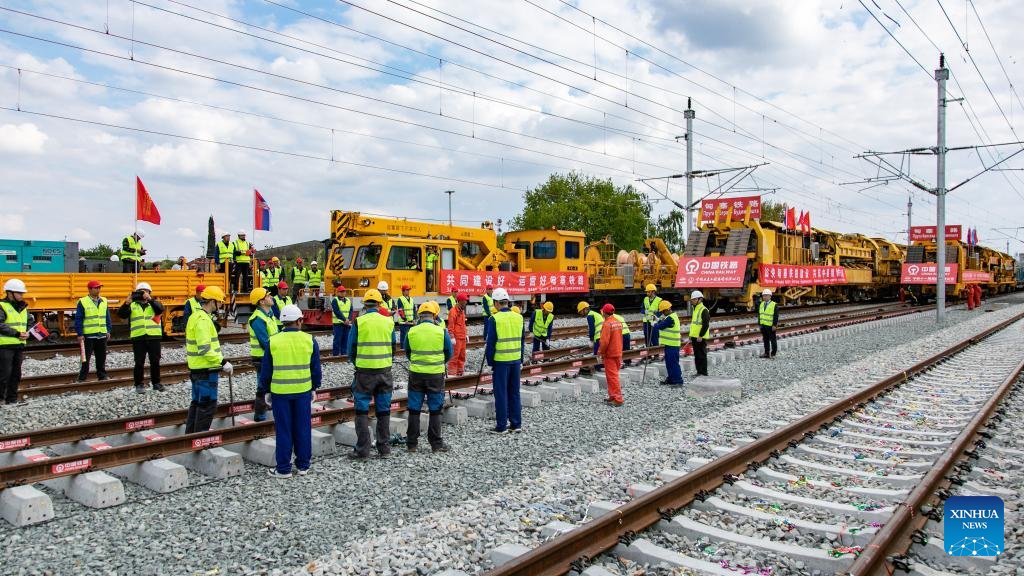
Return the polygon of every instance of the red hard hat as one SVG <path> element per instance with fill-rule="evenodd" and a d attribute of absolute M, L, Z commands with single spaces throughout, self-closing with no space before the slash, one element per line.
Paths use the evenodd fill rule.
<path fill-rule="evenodd" d="M 409 285 L 405 284 L 404 283 L 401 287 L 401 290 L 410 290 L 411 288 Z"/>
<path fill-rule="evenodd" d="M 346 291 L 346 287 L 343 285 L 338 285 L 337 290 L 339 292 L 344 292 Z"/>
<path fill-rule="evenodd" d="M 199 294 L 206 288 L 206 285 L 202 284 L 198 284 L 196 287 L 196 293 Z"/>
<path fill-rule="evenodd" d="M 87 285 L 88 289 L 91 289 L 98 288 L 103 286 L 101 282 L 97 280 L 91 280 L 93 281 L 89 281 Z"/>
<path fill-rule="evenodd" d="M 266 261 L 261 260 L 259 263 L 260 266 L 262 267 L 266 266 Z"/>
<path fill-rule="evenodd" d="M 615 308 L 611 303 L 607 303 L 602 306 L 601 311 L 602 313 L 611 314 L 615 312 Z"/>
<path fill-rule="evenodd" d="M 459 293 L 457 294 L 456 295 L 456 301 L 459 302 L 468 302 L 468 295 L 463 293 Z"/>
<path fill-rule="evenodd" d="M 302 263 L 303 261 L 304 260 L 300 257 L 297 257 L 295 261 L 297 263 Z"/>
<path fill-rule="evenodd" d="M 287 289 L 288 288 L 288 284 L 284 281 L 280 281 L 277 286 L 279 290 Z"/>

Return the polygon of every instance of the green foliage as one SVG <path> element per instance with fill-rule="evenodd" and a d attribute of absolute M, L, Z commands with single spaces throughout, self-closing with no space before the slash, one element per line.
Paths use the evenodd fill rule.
<path fill-rule="evenodd" d="M 651 221 L 652 230 L 650 236 L 661 238 L 671 252 L 677 253 L 681 253 L 685 246 L 684 238 L 685 226 L 685 213 L 681 210 L 673 209 L 667 214 L 661 216 Z"/>
<path fill-rule="evenodd" d="M 631 186 L 615 186 L 611 180 L 603 180 L 583 175 L 576 171 L 568 174 L 552 174 L 547 182 L 525 193 L 523 212 L 513 218 L 511 224 L 516 230 L 556 228 L 584 232 L 589 242 L 609 235 L 618 247 L 626 250 L 639 249 L 642 245 L 650 213 L 646 197 Z"/>
<path fill-rule="evenodd" d="M 780 202 L 775 202 L 768 200 L 770 201 L 762 201 L 761 208 L 761 216 L 760 220 L 765 221 L 784 222 L 785 216 L 785 212 L 788 208 L 787 204 Z"/>
<path fill-rule="evenodd" d="M 216 246 L 217 240 L 215 233 L 215 224 L 212 215 L 208 218 L 208 234 L 206 246 L 207 247 L 206 258 L 213 259 L 216 255 Z"/>
<path fill-rule="evenodd" d="M 118 252 L 111 245 L 101 243 L 94 247 L 87 249 L 83 249 L 79 251 L 79 256 L 89 259 L 97 259 L 108 260 L 110 256 Z"/>

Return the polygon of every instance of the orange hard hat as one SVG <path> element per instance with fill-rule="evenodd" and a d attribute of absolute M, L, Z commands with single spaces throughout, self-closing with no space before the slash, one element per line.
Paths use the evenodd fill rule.
<path fill-rule="evenodd" d="M 205 291 L 206 285 L 202 284 L 198 284 L 196 287 L 196 295 L 201 294 L 204 289 Z"/>
<path fill-rule="evenodd" d="M 406 291 L 404 290 L 409 290 L 411 289 L 410 285 L 406 284 L 404 284 L 401 286 L 401 290 Z"/>

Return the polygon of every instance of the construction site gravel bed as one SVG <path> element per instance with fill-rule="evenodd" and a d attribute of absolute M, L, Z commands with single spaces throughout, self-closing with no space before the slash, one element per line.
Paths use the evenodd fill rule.
<path fill-rule="evenodd" d="M 0 553 L 0 561 L 15 574 L 126 573 L 160 574 L 169 566 L 182 573 L 279 574 L 425 574 L 451 567 L 473 572 L 489 568 L 489 550 L 508 541 L 535 547 L 541 540 L 538 528 L 554 520 L 581 522 L 592 500 L 624 500 L 624 487 L 635 482 L 654 482 L 655 473 L 701 453 L 694 432 L 699 429 L 713 445 L 728 445 L 732 437 L 749 436 L 751 429 L 774 427 L 769 422 L 806 412 L 810 403 L 848 391 L 908 366 L 957 340 L 1021 311 L 1021 305 L 989 314 L 950 310 L 948 328 L 937 331 L 932 314 L 909 316 L 896 325 L 782 352 L 774 362 L 750 358 L 712 367 L 712 373 L 742 379 L 744 400 L 721 396 L 698 399 L 683 396 L 682 391 L 656 385 L 652 369 L 645 384 L 625 387 L 626 405 L 620 409 L 603 406 L 600 395 L 584 395 L 579 401 L 550 402 L 524 412 L 524 434 L 494 436 L 485 432 L 493 424 L 476 418 L 461 426 L 445 426 L 444 435 L 453 450 L 449 454 L 406 453 L 399 447 L 390 459 L 354 464 L 338 455 L 313 461 L 313 475 L 282 481 L 266 477 L 265 468 L 247 463 L 244 475 L 217 482 L 195 476 L 195 486 L 161 496 L 127 484 L 129 502 L 115 508 L 91 511 L 54 494 L 57 518 L 47 524 L 21 529 L 0 527 L 0 537 L 8 543 Z M 23 429 L 186 406 L 189 386 L 176 384 L 162 394 L 121 391 L 37 401 L 2 411 L 4 429 Z M 349 365 L 326 365 L 325 380 L 330 386 L 351 381 Z M 253 393 L 252 375 L 235 378 L 236 398 Z M 480 351 L 469 351 L 468 372 L 480 361 Z"/>

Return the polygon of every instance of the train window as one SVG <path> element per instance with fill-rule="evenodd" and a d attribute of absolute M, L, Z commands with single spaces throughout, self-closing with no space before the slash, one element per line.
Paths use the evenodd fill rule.
<path fill-rule="evenodd" d="M 33 255 L 32 259 L 33 263 L 48 263 L 52 262 L 52 256 L 44 255 Z"/>
<path fill-rule="evenodd" d="M 419 247 L 398 246 L 393 246 L 390 250 L 387 262 L 387 269 L 394 270 L 420 270 L 421 255 L 421 251 Z"/>
<path fill-rule="evenodd" d="M 355 268 L 358 269 L 375 269 L 378 264 L 381 252 L 381 246 L 378 245 L 361 246 L 357 252 Z"/>
<path fill-rule="evenodd" d="M 531 249 L 529 241 L 516 241 L 514 244 L 514 248 L 523 252 L 524 258 L 529 259 L 531 258 Z"/>
<path fill-rule="evenodd" d="M 566 241 L 565 244 L 564 256 L 568 259 L 578 259 L 580 256 L 580 243 L 576 241 Z"/>
<path fill-rule="evenodd" d="M 552 240 L 550 241 L 537 241 L 533 243 L 533 258 L 538 259 L 553 259 L 557 257 L 557 242 Z"/>
<path fill-rule="evenodd" d="M 18 256 L 15 254 L 10 254 L 6 255 L 6 261 L 9 262 L 18 262 L 19 260 Z"/>
<path fill-rule="evenodd" d="M 464 258 L 474 258 L 480 254 L 480 249 L 478 245 L 468 242 L 462 242 L 460 245 L 460 255 Z"/>
<path fill-rule="evenodd" d="M 351 266 L 352 256 L 354 252 L 354 247 L 348 246 L 344 246 L 336 253 L 340 254 L 341 262 L 340 269 L 347 269 Z"/>
<path fill-rule="evenodd" d="M 441 251 L 441 269 L 452 270 L 450 269 L 455 269 L 455 253 L 454 249 L 450 248 L 443 248 Z"/>

